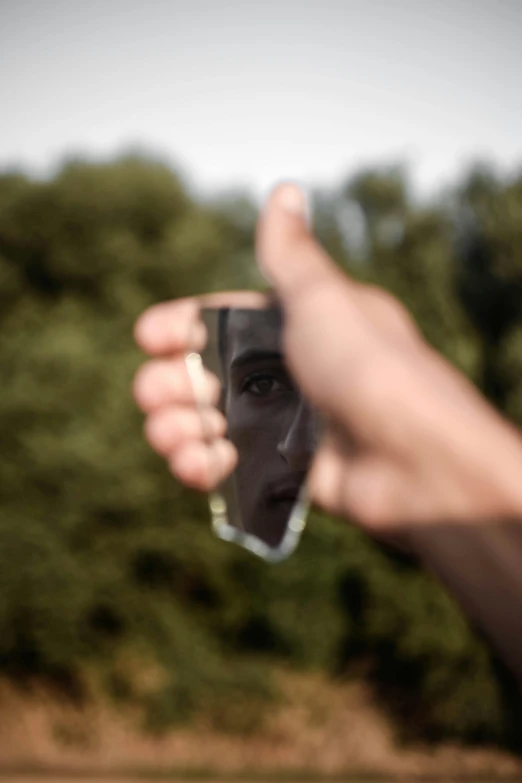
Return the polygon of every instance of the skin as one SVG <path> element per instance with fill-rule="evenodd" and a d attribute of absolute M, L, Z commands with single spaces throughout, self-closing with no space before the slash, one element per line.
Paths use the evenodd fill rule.
<path fill-rule="evenodd" d="M 256 535 L 271 546 L 278 546 L 283 536 L 291 513 L 311 462 L 316 441 L 315 426 L 311 410 L 298 391 L 289 374 L 282 354 L 281 339 L 281 314 L 278 309 L 273 308 L 266 310 L 230 310 L 227 322 L 227 354 L 225 358 L 225 413 L 228 425 L 227 434 L 237 451 L 238 463 L 235 474 L 241 526 L 245 530 Z"/>
<path fill-rule="evenodd" d="M 401 304 L 382 290 L 356 284 L 337 268 L 307 229 L 305 199 L 299 189 L 290 184 L 278 187 L 269 198 L 259 222 L 256 245 L 258 264 L 273 287 L 284 312 L 283 348 L 290 370 L 304 395 L 326 420 L 326 431 L 314 458 L 308 484 L 311 498 L 322 507 L 357 524 L 373 535 L 400 534 L 421 560 L 444 580 L 470 616 L 483 627 L 522 684 L 522 443 L 519 432 L 499 415 L 468 381 L 426 344 Z M 146 433 L 151 445 L 168 459 L 172 472 L 185 484 L 208 491 L 233 470 L 237 459 L 235 448 L 222 437 L 225 422 L 213 417 L 214 442 L 204 443 L 183 360 L 184 351 L 201 349 L 206 337 L 198 322 L 199 300 L 192 299 L 161 305 L 146 312 L 136 325 L 136 340 L 148 354 L 169 356 L 145 365 L 137 375 L 134 389 L 137 402 L 147 414 Z M 205 393 L 210 408 L 215 394 L 215 379 L 208 378 Z M 243 294 L 224 295 L 228 306 L 239 306 Z"/>

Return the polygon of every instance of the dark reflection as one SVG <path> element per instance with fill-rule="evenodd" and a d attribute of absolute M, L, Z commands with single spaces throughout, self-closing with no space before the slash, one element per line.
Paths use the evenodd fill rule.
<path fill-rule="evenodd" d="M 227 437 L 234 443 L 238 452 L 238 465 L 234 477 L 223 490 L 227 505 L 229 523 L 242 531 L 256 536 L 270 547 L 277 547 L 282 541 L 291 515 L 303 486 L 317 440 L 317 418 L 298 390 L 290 375 L 282 353 L 281 340 L 282 314 L 276 306 L 265 309 L 221 309 L 206 319 L 210 334 L 205 363 L 218 370 L 223 386 L 221 406 L 228 423 Z M 217 352 L 217 358 L 209 356 L 209 352 Z"/>

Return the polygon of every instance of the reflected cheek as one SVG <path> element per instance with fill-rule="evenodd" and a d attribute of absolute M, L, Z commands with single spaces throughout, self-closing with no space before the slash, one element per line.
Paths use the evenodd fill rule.
<path fill-rule="evenodd" d="M 275 398 L 271 400 L 255 400 L 246 395 L 229 398 L 227 406 L 227 436 L 236 447 L 239 459 L 239 470 L 244 473 L 255 471 L 260 471 L 264 473 L 279 462 L 278 446 L 285 438 L 295 413 L 295 405 L 288 405 L 288 400 L 284 398 Z"/>
<path fill-rule="evenodd" d="M 236 410 L 232 415 L 229 411 L 227 418 L 227 431 L 230 439 L 239 444 L 272 444 L 276 446 L 284 432 L 284 427 L 281 421 L 281 416 L 273 411 L 261 411 L 245 407 Z"/>
<path fill-rule="evenodd" d="M 228 419 L 228 425 L 227 436 L 236 447 L 239 457 L 239 467 L 245 470 L 252 471 L 260 470 L 266 467 L 274 458 L 280 438 L 280 427 L 273 420 L 267 422 L 266 417 L 260 417 L 248 415 L 238 415 Z"/>

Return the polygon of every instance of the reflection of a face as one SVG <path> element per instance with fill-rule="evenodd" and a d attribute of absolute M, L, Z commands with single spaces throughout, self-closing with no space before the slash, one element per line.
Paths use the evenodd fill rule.
<path fill-rule="evenodd" d="M 228 425 L 228 436 L 238 451 L 238 466 L 236 472 L 236 486 L 242 529 L 257 536 L 271 546 L 277 546 L 281 540 L 310 463 L 315 443 L 315 423 L 310 409 L 299 394 L 288 373 L 281 351 L 281 313 L 274 308 L 269 310 L 229 310 L 226 322 L 224 358 L 224 404 Z"/>

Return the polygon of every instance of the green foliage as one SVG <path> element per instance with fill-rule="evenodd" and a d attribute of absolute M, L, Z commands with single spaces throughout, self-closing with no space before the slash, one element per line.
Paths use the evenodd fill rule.
<path fill-rule="evenodd" d="M 40 676 L 80 696 L 85 670 L 95 670 L 110 697 L 143 704 L 148 727 L 158 731 L 201 710 L 214 725 L 234 731 L 256 730 L 270 700 L 277 696 L 269 677 L 270 661 L 323 669 L 338 677 L 363 672 L 407 735 L 512 742 L 512 707 L 505 703 L 503 674 L 441 587 L 411 564 L 342 523 L 314 514 L 297 554 L 273 568 L 211 537 L 204 499 L 179 487 L 143 441 L 141 419 L 131 399 L 131 381 L 141 359 L 131 337 L 134 320 L 147 305 L 157 301 L 219 288 L 257 286 L 262 282 L 252 263 L 255 208 L 246 195 L 232 193 L 207 203 L 196 199 L 177 175 L 157 161 L 128 157 L 103 165 L 69 162 L 51 181 L 37 182 L 17 174 L 0 175 L 0 364 L 4 381 L 0 405 L 0 670 L 20 682 Z M 413 201 L 401 170 L 365 171 L 337 191 L 317 194 L 316 232 L 335 258 L 358 278 L 383 285 L 402 299 L 432 343 L 489 391 L 501 388 L 495 400 L 517 422 L 522 422 L 519 287 L 520 283 L 522 180 L 502 183 L 478 171 L 442 205 L 420 206 Z M 500 334 L 495 326 L 496 296 L 510 296 Z M 361 234 L 357 247 L 350 242 L 349 215 L 356 216 Z M 463 241 L 454 243 L 454 217 L 459 216 Z"/>
<path fill-rule="evenodd" d="M 479 338 L 481 349 L 480 384 L 493 403 L 503 410 L 512 408 L 512 396 L 517 395 L 520 378 L 516 362 L 510 369 L 505 363 L 512 334 L 521 324 L 522 277 L 522 178 L 517 178 L 502 184 L 493 173 L 482 167 L 471 172 L 458 194 L 461 228 L 460 247 L 455 272 L 458 293 Z"/>

